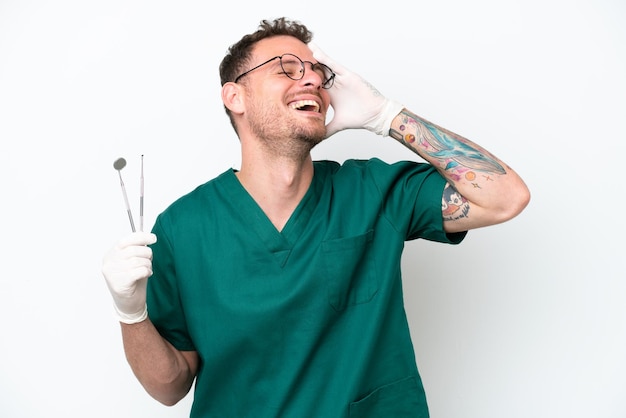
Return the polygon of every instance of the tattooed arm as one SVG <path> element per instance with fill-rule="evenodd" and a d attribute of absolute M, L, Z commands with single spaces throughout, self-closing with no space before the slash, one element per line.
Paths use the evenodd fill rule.
<path fill-rule="evenodd" d="M 442 194 L 442 213 L 446 232 L 458 232 L 504 222 L 519 214 L 526 206 L 530 197 L 528 189 L 520 177 L 500 160 L 481 147 L 468 140 L 429 122 L 406 110 L 402 104 L 386 98 L 377 89 L 364 79 L 328 57 L 317 45 L 309 43 L 315 59 L 333 69 L 335 76 L 334 85 L 328 90 L 334 112 L 333 118 L 327 125 L 327 137 L 345 129 L 366 129 L 383 136 L 391 136 L 435 166 L 448 182 Z"/>
<path fill-rule="evenodd" d="M 530 197 L 529 190 L 517 173 L 496 157 L 483 148 L 465 138 L 438 126 L 404 109 L 392 121 L 389 135 L 419 155 L 434 166 L 447 179 L 442 198 L 442 215 L 444 219 L 444 227 L 447 232 L 458 232 L 504 222 L 518 215 L 528 204 Z"/>

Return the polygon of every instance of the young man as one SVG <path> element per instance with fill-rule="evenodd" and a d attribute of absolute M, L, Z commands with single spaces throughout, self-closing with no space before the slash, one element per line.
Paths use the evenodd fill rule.
<path fill-rule="evenodd" d="M 420 238 L 452 244 L 460 243 L 468 230 L 507 221 L 520 213 L 529 201 L 529 191 L 518 175 L 502 161 L 474 143 L 425 120 L 383 96 L 363 79 L 334 62 L 310 42 L 312 35 L 302 24 L 283 19 L 262 22 L 257 31 L 234 44 L 220 66 L 223 103 L 241 143 L 242 162 L 240 171 L 230 169 L 177 200 L 159 216 L 151 233 L 134 233 L 124 238 L 104 257 L 103 272 L 119 314 L 125 351 L 132 370 L 150 395 L 169 406 L 183 398 L 196 381 L 191 417 L 428 417 L 426 398 L 416 364 L 403 304 L 400 267 L 404 241 Z M 390 165 L 376 159 L 341 163 L 312 161 L 310 149 L 339 130 L 363 128 L 396 139 L 428 162 L 402 161 Z M 326 114 L 331 105 L 335 114 L 326 127 Z"/>

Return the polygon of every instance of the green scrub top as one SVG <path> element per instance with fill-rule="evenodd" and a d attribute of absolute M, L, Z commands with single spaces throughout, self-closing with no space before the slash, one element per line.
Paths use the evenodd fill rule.
<path fill-rule="evenodd" d="M 180 351 L 197 350 L 201 361 L 195 387 L 191 417 L 245 418 L 428 417 L 426 398 L 417 367 L 403 303 L 401 276 L 401 256 L 405 241 L 418 238 L 456 244 L 466 235 L 444 233 L 440 202 L 445 181 L 431 165 L 412 162 L 387 163 L 374 159 L 346 161 L 343 165 L 328 161 L 315 162 L 312 185 L 280 233 L 235 177 L 232 168 L 179 199 L 158 216 L 153 231 L 159 239 L 153 247 L 153 275 L 148 281 L 148 314 L 160 333 Z"/>

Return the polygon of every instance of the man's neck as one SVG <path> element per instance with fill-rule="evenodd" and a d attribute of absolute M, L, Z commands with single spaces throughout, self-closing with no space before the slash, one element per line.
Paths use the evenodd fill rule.
<path fill-rule="evenodd" d="M 299 162 L 280 160 L 271 160 L 243 161 L 240 171 L 236 174 L 242 185 L 264 212 L 274 225 L 278 231 L 281 231 L 308 190 L 312 180 L 314 170 L 312 161 L 310 156 L 303 161 Z"/>

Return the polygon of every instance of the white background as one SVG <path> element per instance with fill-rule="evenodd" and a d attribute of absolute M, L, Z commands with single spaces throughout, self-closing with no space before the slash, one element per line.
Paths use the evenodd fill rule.
<path fill-rule="evenodd" d="M 113 161 L 124 156 L 129 165 L 122 171 L 137 223 L 140 155 L 144 154 L 147 229 L 169 202 L 239 162 L 239 147 L 220 102 L 218 66 L 228 46 L 256 28 L 260 20 L 284 15 L 304 22 L 315 34 L 315 42 L 333 59 L 363 75 L 387 96 L 404 103 L 409 109 L 486 147 L 519 172 L 531 188 L 532 200 L 526 211 L 509 223 L 472 232 L 459 247 L 421 241 L 408 243 L 404 259 L 407 309 L 433 418 L 569 417 L 622 418 L 626 416 L 626 289 L 624 267 L 625 205 L 623 160 L 626 137 L 626 6 L 620 0 L 581 0 L 318 2 L 238 2 L 121 0 L 75 1 L 0 0 L 0 177 L 1 181 L 0 368 L 0 417 L 186 417 L 192 396 L 171 409 L 160 405 L 145 393 L 127 366 L 100 265 L 105 250 L 130 230 Z M 415 157 L 390 138 L 382 139 L 367 132 L 349 131 L 338 134 L 313 151 L 316 158 L 378 157 L 390 161 Z"/>

